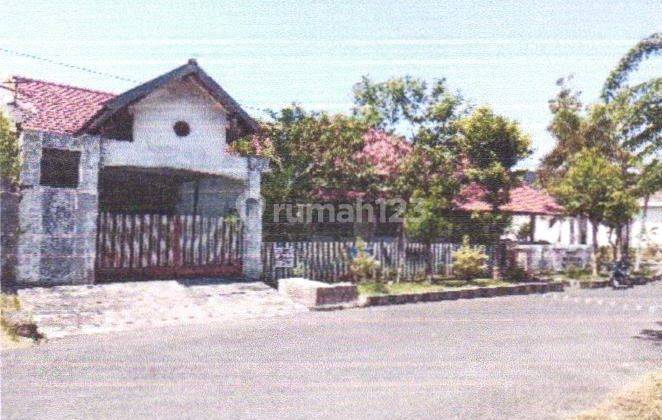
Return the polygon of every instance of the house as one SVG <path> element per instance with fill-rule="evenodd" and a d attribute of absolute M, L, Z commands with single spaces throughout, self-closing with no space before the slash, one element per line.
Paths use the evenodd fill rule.
<path fill-rule="evenodd" d="M 20 200 L 3 199 L 3 280 L 11 274 L 18 285 L 86 284 L 115 279 L 156 279 L 186 277 L 239 276 L 252 279 L 260 277 L 261 215 L 260 178 L 269 165 L 263 159 L 233 155 L 227 146 L 237 138 L 257 132 L 258 125 L 227 92 L 199 67 L 195 60 L 189 60 L 186 64 L 143 84 L 118 95 L 21 77 L 12 77 L 3 85 L 11 98 L 5 106 L 16 124 L 19 137 L 22 166 L 20 174 Z M 8 232 L 13 224 L 16 232 Z M 10 197 L 5 188 L 3 197 Z"/>
<path fill-rule="evenodd" d="M 662 191 L 658 191 L 648 199 L 647 208 L 644 215 L 644 204 L 642 199 L 640 202 L 640 213 L 634 220 L 630 230 L 631 234 L 631 238 L 635 247 L 641 243 L 644 247 L 649 246 L 655 246 L 662 249 Z"/>

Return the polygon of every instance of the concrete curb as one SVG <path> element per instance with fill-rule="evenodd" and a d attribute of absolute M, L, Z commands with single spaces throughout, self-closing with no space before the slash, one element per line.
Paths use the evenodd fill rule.
<path fill-rule="evenodd" d="M 367 296 L 361 298 L 361 306 L 365 307 L 370 306 L 380 306 L 398 304 L 405 304 L 423 302 L 432 302 L 449 300 L 498 297 L 496 296 L 518 295 L 535 294 L 553 292 L 561 292 L 565 289 L 563 283 L 526 283 L 509 286 L 486 287 L 467 289 L 408 294 L 385 295 Z"/>
<path fill-rule="evenodd" d="M 610 287 L 610 280 L 601 280 L 599 281 L 583 282 L 579 282 L 579 287 L 582 289 L 592 289 Z M 654 277 L 647 277 L 640 276 L 632 278 L 632 286 L 636 286 L 643 285 L 650 283 L 655 282 L 660 280 L 658 276 Z"/>

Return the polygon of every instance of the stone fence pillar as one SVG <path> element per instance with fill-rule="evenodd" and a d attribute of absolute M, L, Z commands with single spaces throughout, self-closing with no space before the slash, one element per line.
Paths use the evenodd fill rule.
<path fill-rule="evenodd" d="M 243 261 L 243 274 L 246 279 L 251 280 L 260 280 L 262 273 L 262 260 L 261 256 L 262 238 L 262 221 L 263 203 L 261 197 L 261 174 L 268 169 L 268 160 L 255 157 L 247 157 L 248 171 L 248 177 L 246 191 L 245 213 L 242 217 L 245 227 Z"/>

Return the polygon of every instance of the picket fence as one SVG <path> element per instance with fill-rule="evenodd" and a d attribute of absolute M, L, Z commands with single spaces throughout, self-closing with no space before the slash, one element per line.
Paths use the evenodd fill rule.
<path fill-rule="evenodd" d="M 327 282 L 347 281 L 351 278 L 350 267 L 353 257 L 356 253 L 356 247 L 353 241 L 305 241 L 300 242 L 264 242 L 262 246 L 263 278 L 268 282 L 274 282 L 279 278 L 296 277 L 301 276 L 315 280 Z M 382 272 L 390 272 L 389 277 L 405 281 L 418 279 L 425 275 L 427 255 L 425 243 L 405 242 L 402 246 L 398 246 L 398 241 L 372 241 L 366 243 L 366 249 L 373 258 L 378 262 Z M 431 247 L 434 274 L 452 276 L 453 272 L 452 254 L 462 245 L 451 243 L 433 243 Z M 275 251 L 277 247 L 285 248 L 292 247 L 294 256 L 293 267 L 276 267 Z M 493 254 L 491 247 L 481 247 L 489 256 L 488 266 L 492 266 Z"/>

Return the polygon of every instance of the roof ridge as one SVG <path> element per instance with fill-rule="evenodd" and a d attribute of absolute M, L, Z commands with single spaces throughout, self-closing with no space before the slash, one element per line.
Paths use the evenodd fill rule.
<path fill-rule="evenodd" d="M 13 75 L 9 78 L 32 82 L 36 82 L 60 87 L 67 88 L 105 95 L 116 97 L 118 94 L 106 91 L 81 87 L 63 83 L 55 82 L 39 79 L 17 75 Z"/>

